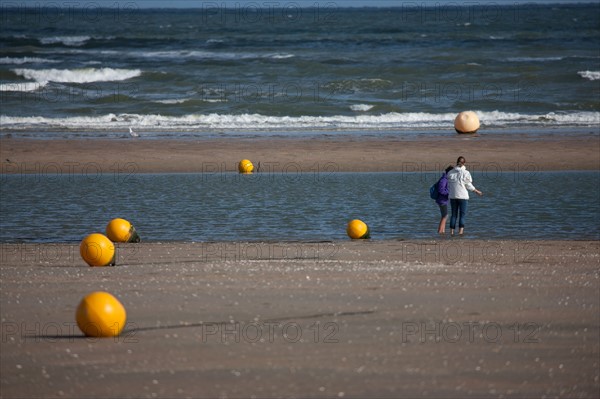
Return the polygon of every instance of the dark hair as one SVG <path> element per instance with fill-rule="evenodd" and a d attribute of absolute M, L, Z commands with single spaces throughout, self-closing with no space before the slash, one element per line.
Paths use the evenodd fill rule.
<path fill-rule="evenodd" d="M 459 156 L 457 160 L 457 165 L 461 165 L 465 163 L 466 161 L 464 157 L 463 156 Z"/>
<path fill-rule="evenodd" d="M 445 173 L 447 173 L 454 168 L 452 165 L 450 165 L 445 169 Z"/>

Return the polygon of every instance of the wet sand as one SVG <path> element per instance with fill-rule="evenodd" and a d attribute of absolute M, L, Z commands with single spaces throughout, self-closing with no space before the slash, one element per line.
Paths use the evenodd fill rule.
<path fill-rule="evenodd" d="M 251 160 L 257 168 L 260 161 L 261 172 L 304 172 L 308 173 L 345 171 L 360 172 L 413 172 L 442 170 L 460 155 L 466 156 L 470 170 L 516 171 L 559 170 L 600 170 L 600 143 L 598 133 L 590 132 L 570 135 L 554 133 L 542 139 L 525 134 L 491 135 L 480 134 L 476 136 L 452 134 L 445 136 L 376 136 L 370 137 L 347 135 L 294 138 L 273 137 L 267 138 L 227 138 L 194 140 L 106 139 L 51 140 L 3 138 L 0 143 L 0 173 L 32 173 L 37 174 L 78 173 L 217 172 L 235 171 L 240 160 L 246 158 Z"/>
<path fill-rule="evenodd" d="M 600 391 L 600 262 L 599 241 L 480 241 L 459 238 L 433 241 L 390 241 L 282 242 L 148 243 L 119 245 L 117 268 L 89 268 L 81 261 L 77 244 L 0 244 L 2 324 L 0 389 L 3 398 L 59 397 L 262 398 L 288 397 L 365 398 L 434 397 L 439 398 L 530 397 L 597 398 Z M 128 325 L 120 338 L 94 339 L 83 337 L 74 323 L 75 308 L 82 297 L 93 290 L 107 290 L 119 298 L 128 311 Z"/>

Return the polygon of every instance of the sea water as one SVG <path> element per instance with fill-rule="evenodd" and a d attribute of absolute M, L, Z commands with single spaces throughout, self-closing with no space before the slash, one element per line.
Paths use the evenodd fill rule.
<path fill-rule="evenodd" d="M 438 206 L 429 197 L 429 188 L 439 177 L 437 173 L 288 173 L 243 174 L 232 173 L 160 174 L 18 175 L 0 176 L 0 242 L 78 242 L 90 232 L 103 232 L 111 218 L 122 217 L 133 223 L 144 241 L 276 241 L 283 240 L 324 241 L 346 239 L 346 225 L 349 220 L 359 218 L 368 224 L 373 239 L 436 239 L 440 214 Z M 466 228 L 466 238 L 491 239 L 600 239 L 600 172 L 503 172 L 488 170 L 473 172 L 474 184 L 485 193 L 483 197 L 474 196 L 469 200 Z"/>
<path fill-rule="evenodd" d="M 0 137 L 61 138 L 129 137 L 129 128 L 140 134 L 136 141 L 151 138 L 260 137 L 272 135 L 357 135 L 362 137 L 449 134 L 457 111 L 475 109 L 482 122 L 482 131 L 494 138 L 514 134 L 533 140 L 575 132 L 598 141 L 600 124 L 599 10 L 596 3 L 556 5 L 465 3 L 399 2 L 398 7 L 342 9 L 333 2 L 314 2 L 313 8 L 275 7 L 269 2 L 240 2 L 232 7 L 221 7 L 221 2 L 190 2 L 201 6 L 188 10 L 138 9 L 133 2 L 117 2 L 105 9 L 92 2 L 58 8 L 56 3 L 25 8 L 18 2 L 4 2 L 0 8 Z M 112 217 L 122 217 L 134 222 L 144 240 L 344 240 L 346 221 L 357 217 L 368 223 L 375 239 L 434 238 L 440 212 L 427 193 L 438 174 L 382 173 L 227 174 L 118 174 L 59 175 L 37 173 L 27 175 L 0 175 L 0 242 L 74 241 L 93 231 L 102 231 Z M 486 195 L 470 199 L 466 230 L 469 238 L 599 239 L 598 172 L 556 172 L 488 173 L 473 171 L 476 186 Z"/>
<path fill-rule="evenodd" d="M 20 7 L 18 2 L 8 2 L 1 7 L 0 52 L 0 134 L 31 137 L 128 136 L 129 127 L 147 137 L 211 136 L 234 131 L 244 133 L 327 131 L 384 131 L 402 135 L 418 130 L 451 129 L 455 114 L 468 108 L 477 111 L 485 129 L 500 129 L 509 134 L 527 129 L 590 127 L 597 133 L 600 125 L 600 28 L 598 3 L 553 5 L 518 3 L 502 5 L 484 2 L 400 2 L 393 8 L 338 8 L 335 2 L 315 2 L 312 8 L 298 8 L 293 3 L 239 2 L 228 8 L 217 2 L 190 2 L 190 10 L 139 9 L 134 2 L 116 2 L 106 9 L 93 2 L 57 8 L 58 2 L 49 7 Z"/>

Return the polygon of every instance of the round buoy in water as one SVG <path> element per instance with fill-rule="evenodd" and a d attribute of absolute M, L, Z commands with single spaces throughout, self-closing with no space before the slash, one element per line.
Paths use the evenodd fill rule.
<path fill-rule="evenodd" d="M 76 313 L 76 321 L 79 328 L 86 336 L 97 337 L 117 337 L 122 331 L 126 322 L 126 310 L 119 300 L 109 293 L 101 291 L 97 291 L 89 294 L 82 299 L 77 308 Z"/>
<path fill-rule="evenodd" d="M 238 167 L 239 173 L 248 174 L 252 173 L 254 169 L 254 167 L 251 161 L 247 159 L 242 159 L 239 163 Z"/>
<path fill-rule="evenodd" d="M 370 238 L 370 232 L 368 226 L 362 221 L 358 219 L 354 219 L 348 223 L 347 228 L 347 233 L 350 238 L 355 239 L 366 239 Z"/>
<path fill-rule="evenodd" d="M 480 126 L 480 122 L 478 117 L 476 113 L 472 111 L 465 111 L 458 114 L 454 121 L 454 125 L 456 132 L 461 134 L 468 133 L 476 133 Z"/>
<path fill-rule="evenodd" d="M 83 239 L 80 245 L 80 255 L 89 266 L 115 266 L 115 248 L 113 243 L 105 235 L 98 233 L 92 233 Z"/>
<path fill-rule="evenodd" d="M 136 242 L 140 242 L 141 240 L 134 226 L 128 221 L 124 219 L 119 218 L 115 218 L 109 222 L 106 228 L 106 234 L 108 238 L 114 242 Z"/>

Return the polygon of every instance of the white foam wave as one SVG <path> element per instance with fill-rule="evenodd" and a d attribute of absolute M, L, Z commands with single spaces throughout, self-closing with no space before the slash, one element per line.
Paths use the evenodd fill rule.
<path fill-rule="evenodd" d="M 579 71 L 578 73 L 581 77 L 592 81 L 596 80 L 600 80 L 600 71 L 592 71 L 586 70 L 588 71 Z"/>
<path fill-rule="evenodd" d="M 135 126 L 149 130 L 171 131 L 203 129 L 207 130 L 226 129 L 238 131 L 305 130 L 402 130 L 418 128 L 452 128 L 456 113 L 433 114 L 429 113 L 387 113 L 379 115 L 296 116 L 269 116 L 258 114 L 190 114 L 182 116 L 167 116 L 155 114 L 146 115 L 134 114 L 110 114 L 94 117 L 49 118 L 38 116 L 24 117 L 0 116 L 0 130 L 53 129 L 85 129 L 107 131 Z M 476 111 L 484 126 L 512 127 L 517 126 L 598 126 L 600 122 L 600 112 L 551 113 L 545 114 L 531 114 L 509 113 L 497 111 L 488 112 Z"/>
<path fill-rule="evenodd" d="M 225 60 L 241 58 L 241 59 L 248 58 L 257 58 L 257 55 L 253 54 L 239 54 L 228 52 L 216 52 L 197 50 L 169 50 L 167 51 L 150 51 L 130 52 L 125 55 L 132 56 L 136 56 L 146 58 L 151 58 L 184 59 L 225 59 Z"/>
<path fill-rule="evenodd" d="M 192 98 L 183 98 L 179 99 L 163 99 L 155 100 L 152 102 L 163 104 L 180 104 L 193 100 Z M 227 102 L 227 100 L 225 99 L 218 99 L 202 98 L 201 101 L 212 103 Z"/>
<path fill-rule="evenodd" d="M 564 59 L 565 57 L 560 56 L 556 56 L 554 57 L 515 57 L 507 58 L 507 61 L 512 62 L 540 62 L 555 61 L 559 61 Z"/>
<path fill-rule="evenodd" d="M 371 83 L 383 84 L 388 85 L 393 83 L 389 80 L 377 78 L 363 78 L 359 81 L 370 83 Z"/>
<path fill-rule="evenodd" d="M 59 62 L 59 61 L 42 58 L 36 57 L 22 57 L 18 58 L 8 57 L 2 57 L 0 60 L 0 64 L 12 64 L 16 65 L 42 63 L 55 63 Z"/>
<path fill-rule="evenodd" d="M 38 39 L 41 44 L 54 44 L 61 43 L 67 46 L 75 46 L 75 47 L 84 45 L 92 37 L 88 36 L 55 36 L 53 37 L 46 37 Z"/>
<path fill-rule="evenodd" d="M 167 104 L 180 104 L 190 100 L 189 98 L 184 98 L 182 99 L 167 99 L 157 100 L 153 101 L 156 103 Z"/>
<path fill-rule="evenodd" d="M 103 52 L 103 54 L 108 54 L 109 52 L 113 55 L 117 55 L 121 54 L 128 57 L 156 58 L 161 59 L 167 58 L 168 59 L 215 60 L 228 60 L 251 59 L 259 59 L 263 58 L 272 59 L 286 59 L 295 57 L 295 54 L 283 53 L 272 53 L 264 54 L 247 52 L 249 53 L 239 52 L 241 53 L 222 51 L 190 50 L 177 50 L 155 51 L 143 51 L 122 53 L 114 50 L 108 50 Z"/>
<path fill-rule="evenodd" d="M 270 58 L 275 59 L 286 59 L 295 57 L 295 55 L 293 54 L 287 54 L 283 53 L 285 54 L 273 54 L 269 56 Z"/>
<path fill-rule="evenodd" d="M 350 106 L 350 110 L 364 112 L 371 110 L 374 106 L 373 105 L 365 104 L 354 104 Z"/>
<path fill-rule="evenodd" d="M 30 92 L 35 91 L 44 87 L 47 83 L 33 82 L 22 82 L 20 83 L 8 83 L 0 84 L 0 92 Z"/>
<path fill-rule="evenodd" d="M 122 81 L 142 75 L 139 69 L 132 70 L 124 69 L 102 68 L 83 68 L 81 69 L 67 69 L 63 70 L 57 69 L 43 69 L 39 70 L 31 69 L 13 69 L 14 73 L 27 79 L 31 79 L 41 83 L 48 82 L 75 83 L 86 83 L 104 81 Z"/>

